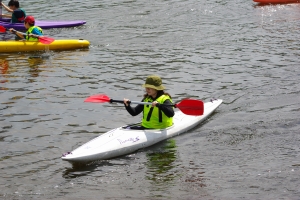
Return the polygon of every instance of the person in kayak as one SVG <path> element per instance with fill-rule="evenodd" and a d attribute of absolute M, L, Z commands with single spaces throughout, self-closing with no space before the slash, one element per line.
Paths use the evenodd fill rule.
<path fill-rule="evenodd" d="M 143 110 L 143 116 L 141 126 L 135 127 L 137 126 L 127 127 L 133 129 L 163 129 L 172 126 L 173 122 L 174 110 L 170 94 L 164 92 L 165 87 L 162 85 L 162 81 L 160 77 L 156 75 L 151 75 L 147 77 L 146 82 L 142 86 L 146 88 L 146 94 L 144 94 L 143 102 L 151 102 L 153 105 L 142 105 L 140 104 L 135 107 L 131 107 L 129 99 L 124 98 L 124 104 L 127 111 L 133 116 L 140 114 Z"/>
<path fill-rule="evenodd" d="M 26 12 L 21 8 L 19 8 L 19 1 L 15 0 L 10 0 L 8 4 L 8 8 L 2 1 L 1 4 L 7 11 L 12 13 L 11 15 L 7 14 L 2 14 L 1 17 L 11 18 L 11 23 L 23 23 L 24 20 L 26 16 Z"/>
<path fill-rule="evenodd" d="M 14 29 L 13 28 L 9 29 L 9 31 L 16 34 L 16 36 L 22 39 L 26 39 L 28 41 L 38 41 L 38 36 L 43 36 L 43 31 L 40 27 L 36 26 L 35 25 L 35 20 L 33 16 L 27 16 L 24 21 L 24 25 L 27 30 L 26 34 L 19 32 Z M 18 40 L 17 37 L 16 40 Z"/>

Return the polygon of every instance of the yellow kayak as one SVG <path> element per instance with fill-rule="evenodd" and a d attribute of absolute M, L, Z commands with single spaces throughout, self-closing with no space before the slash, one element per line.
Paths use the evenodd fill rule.
<path fill-rule="evenodd" d="M 67 50 L 83 48 L 88 48 L 90 44 L 90 42 L 86 40 L 80 39 L 71 39 L 67 40 L 56 40 L 54 41 L 50 44 L 44 44 L 40 42 L 24 41 L 0 41 L 0 53 L 20 52 L 29 51 L 35 51 L 56 50 Z"/>

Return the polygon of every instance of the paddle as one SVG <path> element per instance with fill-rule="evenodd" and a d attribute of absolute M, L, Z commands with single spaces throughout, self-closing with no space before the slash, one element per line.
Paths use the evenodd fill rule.
<path fill-rule="evenodd" d="M 5 27 L 1 26 L 0 27 L 0 32 L 5 33 L 3 32 L 7 32 L 6 31 Z"/>
<path fill-rule="evenodd" d="M 176 108 L 177 108 L 187 115 L 203 115 L 204 109 L 204 104 L 201 100 L 191 99 L 185 99 L 183 100 L 177 104 L 173 104 L 168 106 L 173 106 Z M 93 95 L 85 99 L 84 102 L 99 103 L 103 103 L 107 102 L 112 103 L 114 102 L 119 103 L 124 103 L 124 101 L 122 100 L 115 100 L 111 99 L 107 96 L 103 94 L 99 94 L 97 95 Z M 147 105 L 151 105 L 153 103 L 148 102 L 144 102 L 130 101 L 130 103 Z"/>
<path fill-rule="evenodd" d="M 43 43 L 44 44 L 51 44 L 55 39 L 43 36 L 36 35 L 34 34 L 29 34 L 33 37 L 38 38 L 39 42 Z M 2 26 L 0 26 L 0 32 L 4 33 L 5 31 L 6 33 L 6 28 Z M 26 33 L 15 31 L 25 36 L 27 35 Z"/>

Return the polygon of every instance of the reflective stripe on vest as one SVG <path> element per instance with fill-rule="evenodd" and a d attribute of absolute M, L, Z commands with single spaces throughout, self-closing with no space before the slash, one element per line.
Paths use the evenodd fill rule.
<path fill-rule="evenodd" d="M 42 29 L 40 27 L 36 26 L 33 26 L 29 28 L 26 33 L 26 37 L 25 37 L 27 41 L 38 41 L 38 38 L 31 37 L 27 36 L 32 33 L 33 29 L 36 28 L 42 33 L 43 33 Z"/>
<path fill-rule="evenodd" d="M 150 105 L 144 105 L 143 116 L 142 122 L 142 126 L 146 128 L 159 129 L 168 128 L 166 127 L 172 126 L 173 122 L 173 118 L 172 117 L 168 117 L 157 107 L 153 107 Z M 161 96 L 154 101 L 156 101 L 161 104 L 163 104 L 165 100 L 170 100 L 172 103 L 172 101 L 168 95 L 163 95 Z M 153 102 L 153 100 L 149 97 L 148 97 L 143 101 L 146 102 Z"/>

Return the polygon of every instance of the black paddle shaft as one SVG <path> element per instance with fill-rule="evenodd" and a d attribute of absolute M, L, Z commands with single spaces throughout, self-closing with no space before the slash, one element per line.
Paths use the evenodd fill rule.
<path fill-rule="evenodd" d="M 144 102 L 132 101 L 128 101 L 129 105 L 131 103 L 136 104 L 151 105 L 153 104 L 150 102 Z M 115 102 L 116 103 L 124 103 L 124 101 L 120 100 L 116 100 L 110 99 L 109 102 L 111 103 Z M 166 106 L 174 106 L 176 109 L 176 104 L 172 105 L 173 104 L 169 105 Z"/>

